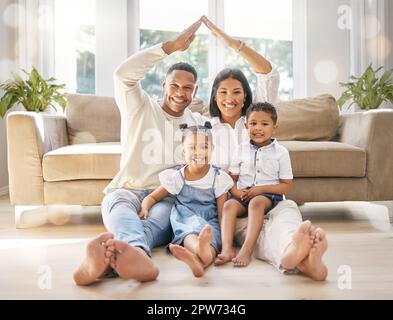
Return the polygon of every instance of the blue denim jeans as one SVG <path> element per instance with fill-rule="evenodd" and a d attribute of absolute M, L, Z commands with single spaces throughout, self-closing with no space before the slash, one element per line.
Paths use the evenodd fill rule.
<path fill-rule="evenodd" d="M 141 190 L 117 189 L 107 194 L 106 194 L 102 202 L 102 215 L 104 224 L 108 231 L 114 234 L 115 239 L 123 241 L 133 246 L 140 247 L 151 257 L 151 249 L 157 246 L 165 245 L 171 241 L 173 234 L 170 222 L 170 213 L 176 197 L 169 196 L 154 205 L 149 211 L 149 217 L 145 220 L 141 220 L 138 215 L 141 207 L 142 200 L 154 190 Z"/>

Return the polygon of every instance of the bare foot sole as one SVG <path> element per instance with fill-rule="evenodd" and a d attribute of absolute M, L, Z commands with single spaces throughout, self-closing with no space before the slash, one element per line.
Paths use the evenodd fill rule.
<path fill-rule="evenodd" d="M 198 237 L 198 242 L 197 255 L 201 260 L 204 266 L 208 265 L 212 262 L 213 258 L 213 257 L 211 249 L 212 233 L 211 226 L 208 224 L 203 227 Z"/>
<path fill-rule="evenodd" d="M 86 256 L 84 260 L 79 267 L 74 273 L 73 277 L 76 284 L 79 285 L 88 285 L 94 282 L 104 274 L 109 268 L 109 259 L 105 258 L 106 246 L 106 241 L 113 238 L 113 233 L 106 232 L 101 234 L 89 242 L 86 247 Z"/>
<path fill-rule="evenodd" d="M 202 265 L 197 256 L 182 246 L 176 245 L 171 244 L 169 247 L 171 252 L 178 260 L 182 261 L 187 264 L 190 268 L 192 272 L 195 277 L 199 277 L 203 276 L 204 273 L 204 269 Z"/>
<path fill-rule="evenodd" d="M 143 249 L 136 247 L 130 245 L 122 241 L 118 240 L 111 240 L 107 242 L 108 247 L 115 247 L 115 258 L 112 257 L 110 263 L 111 267 L 115 269 L 119 276 L 124 279 L 132 279 L 143 282 L 155 280 L 158 276 L 159 270 L 155 265 L 150 257 L 146 253 Z"/>
<path fill-rule="evenodd" d="M 242 246 L 242 247 L 236 257 L 232 259 L 232 261 L 235 267 L 245 267 L 251 262 L 252 256 L 252 251 Z"/>
<path fill-rule="evenodd" d="M 307 257 L 314 242 L 311 233 L 310 234 L 312 225 L 310 221 L 307 220 L 300 224 L 300 225 L 294 234 L 293 233 L 292 242 L 288 246 L 285 251 L 281 261 L 281 266 L 286 269 L 293 269 L 303 260 Z"/>
<path fill-rule="evenodd" d="M 232 249 L 224 250 L 219 254 L 215 260 L 214 264 L 217 266 L 222 265 L 228 262 L 232 261 L 233 257 L 234 259 L 236 255 L 236 251 L 234 248 L 230 248 Z"/>
<path fill-rule="evenodd" d="M 325 233 L 322 228 L 316 228 L 316 240 L 313 245 L 311 249 L 308 257 L 298 266 L 299 270 L 303 271 L 313 279 L 317 281 L 321 281 L 325 280 L 328 274 L 328 268 L 323 262 L 322 258 L 328 247 L 328 245 Z"/>

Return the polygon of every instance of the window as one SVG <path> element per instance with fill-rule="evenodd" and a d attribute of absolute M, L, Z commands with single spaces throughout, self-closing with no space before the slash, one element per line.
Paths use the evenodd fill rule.
<path fill-rule="evenodd" d="M 225 27 L 225 31 L 232 36 L 243 41 L 259 52 L 278 68 L 280 75 L 280 79 L 279 100 L 287 100 L 293 97 L 292 40 L 292 0 L 246 0 L 238 1 L 226 0 L 224 13 Z M 250 65 L 243 59 L 239 59 L 239 55 L 231 49 L 225 49 L 225 65 L 240 68 L 245 74 L 250 83 L 251 88 L 255 93 L 256 78 Z"/>
<path fill-rule="evenodd" d="M 200 17 L 208 12 L 208 1 L 188 1 L 186 6 L 184 1 L 180 0 L 162 1 L 148 0 L 144 0 L 140 2 L 140 48 L 142 49 L 156 44 L 160 42 L 169 40 L 174 38 L 179 34 L 178 30 L 182 30 Z M 198 74 L 198 94 L 204 101 L 208 101 L 209 88 L 208 71 L 208 37 L 205 29 L 204 34 L 201 27 L 196 38 L 187 51 L 183 53 L 177 53 L 164 60 L 155 67 L 155 69 L 148 73 L 142 82 L 142 86 L 156 99 L 162 98 L 162 81 L 165 77 L 167 69 L 173 64 L 180 61 L 187 62 L 196 67 Z"/>
<path fill-rule="evenodd" d="M 67 92 L 95 94 L 95 88 L 95 0 L 82 0 L 78 1 L 62 0 L 55 0 L 55 70 L 56 78 L 67 85 Z"/>
<path fill-rule="evenodd" d="M 142 0 L 140 4 L 140 45 L 141 49 L 145 48 L 166 40 L 173 39 L 181 29 L 189 25 L 203 14 L 208 15 L 213 2 L 217 5 L 222 5 L 221 11 L 214 13 L 224 17 L 224 26 L 218 26 L 230 35 L 245 42 L 262 54 L 275 65 L 280 73 L 280 81 L 279 99 L 286 100 L 293 97 L 292 40 L 292 0 L 277 0 L 273 2 L 266 0 L 249 0 L 235 1 L 231 0 L 215 1 L 211 0 L 210 7 L 207 1 L 189 1 L 185 7 L 184 1 L 178 0 L 159 2 L 152 0 Z M 222 65 L 240 68 L 249 80 L 252 88 L 255 93 L 256 78 L 252 71 L 251 66 L 234 51 L 230 47 L 221 52 L 217 47 L 208 45 L 208 35 L 206 27 L 201 27 L 196 39 L 189 49 L 184 53 L 180 53 L 166 59 L 156 67 L 154 71 L 148 73 L 142 83 L 143 87 L 155 98 L 162 98 L 162 88 L 161 83 L 169 66 L 177 61 L 188 61 L 196 67 L 199 75 L 199 84 L 198 96 L 208 103 L 210 91 L 208 55 L 209 51 L 215 51 L 216 61 L 224 61 Z"/>

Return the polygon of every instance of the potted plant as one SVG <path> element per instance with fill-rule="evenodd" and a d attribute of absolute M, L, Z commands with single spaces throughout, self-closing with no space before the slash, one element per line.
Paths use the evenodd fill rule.
<path fill-rule="evenodd" d="M 352 81 L 345 83 L 340 82 L 339 84 L 346 89 L 341 95 L 337 102 L 341 110 L 342 110 L 345 103 L 349 100 L 351 100 L 351 102 L 347 108 L 348 108 L 355 103 L 357 107 L 363 110 L 376 109 L 385 101 L 389 101 L 393 104 L 393 81 L 392 77 L 393 69 L 384 72 L 382 76 L 378 79 L 377 74 L 383 67 L 379 67 L 375 71 L 370 64 L 359 78 L 353 76 L 349 77 Z"/>
<path fill-rule="evenodd" d="M 27 111 L 42 112 L 51 106 L 57 111 L 55 103 L 59 104 L 64 111 L 66 107 L 66 101 L 65 97 L 66 93 L 61 91 L 65 88 L 65 84 L 59 85 L 55 83 L 56 79 L 52 77 L 50 79 L 44 80 L 35 67 L 33 67 L 30 73 L 22 69 L 21 70 L 27 75 L 27 79 L 23 80 L 20 76 L 13 74 L 13 79 L 8 80 L 0 85 L 0 89 L 4 90 L 4 93 L 0 100 L 0 115 L 2 119 L 9 109 L 10 109 L 16 104 L 20 103 Z"/>

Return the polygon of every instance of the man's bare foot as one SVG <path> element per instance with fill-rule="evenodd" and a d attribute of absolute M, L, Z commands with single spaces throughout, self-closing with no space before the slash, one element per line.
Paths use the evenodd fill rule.
<path fill-rule="evenodd" d="M 281 266 L 286 269 L 294 269 L 303 259 L 307 257 L 314 242 L 315 235 L 311 235 L 311 228 L 316 229 L 312 225 L 310 221 L 307 220 L 300 224 L 298 228 L 295 232 L 292 237 L 292 242 L 288 246 L 285 251 L 281 260 Z"/>
<path fill-rule="evenodd" d="M 204 269 L 202 264 L 198 257 L 194 254 L 185 248 L 181 246 L 172 244 L 170 244 L 169 248 L 171 252 L 177 259 L 182 261 L 186 263 L 190 268 L 192 272 L 195 277 L 199 277 L 203 276 L 204 272 Z"/>
<path fill-rule="evenodd" d="M 109 268 L 109 259 L 105 257 L 106 247 L 105 243 L 109 239 L 113 239 L 113 233 L 106 232 L 101 234 L 89 242 L 86 247 L 86 256 L 84 260 L 79 267 L 74 273 L 73 277 L 76 284 L 79 285 L 88 285 L 94 282 L 104 274 Z"/>
<path fill-rule="evenodd" d="M 252 250 L 251 250 L 243 245 L 238 253 L 235 258 L 232 259 L 232 261 L 235 267 L 244 267 L 248 265 L 251 261 L 252 257 Z"/>
<path fill-rule="evenodd" d="M 221 253 L 219 254 L 215 260 L 214 264 L 217 266 L 222 265 L 228 262 L 232 261 L 232 260 L 236 255 L 236 250 L 232 247 L 228 249 L 223 249 Z"/>
<path fill-rule="evenodd" d="M 115 269 L 119 276 L 124 279 L 132 279 L 143 282 L 155 280 L 158 276 L 159 270 L 155 265 L 150 257 L 146 253 L 143 249 L 136 247 L 130 245 L 125 242 L 118 240 L 112 240 L 107 241 L 108 250 L 114 247 L 115 251 L 114 256 L 111 257 L 110 262 L 110 266 Z"/>
<path fill-rule="evenodd" d="M 328 246 L 326 235 L 323 229 L 317 228 L 315 232 L 316 237 L 313 245 L 307 258 L 300 263 L 297 267 L 299 270 L 305 273 L 310 276 L 313 280 L 320 281 L 325 280 L 328 274 L 328 269 L 322 260 L 323 255 L 326 251 Z"/>
<path fill-rule="evenodd" d="M 199 234 L 198 239 L 197 255 L 201 260 L 204 266 L 205 267 L 211 264 L 214 258 L 212 254 L 211 247 L 212 235 L 212 231 L 211 226 L 208 224 L 203 227 L 203 228 Z"/>

